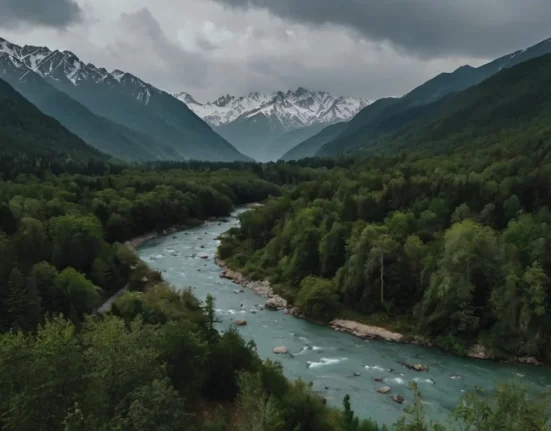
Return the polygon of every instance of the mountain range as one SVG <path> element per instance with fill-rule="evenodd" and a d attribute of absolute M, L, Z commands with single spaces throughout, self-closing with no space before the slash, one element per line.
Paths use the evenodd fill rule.
<path fill-rule="evenodd" d="M 212 102 L 200 103 L 187 93 L 175 94 L 175 97 L 187 104 L 189 108 L 214 128 L 216 132 L 226 139 L 242 152 L 260 161 L 276 160 L 299 143 L 318 133 L 325 126 L 350 119 L 370 103 L 367 99 L 348 97 L 336 97 L 327 92 L 313 91 L 300 87 L 294 91 L 290 90 L 264 94 L 256 92 L 241 96 L 224 95 Z"/>
<path fill-rule="evenodd" d="M 91 145 L 118 158 L 129 161 L 198 159 L 212 161 L 250 160 L 214 131 L 182 102 L 131 74 L 117 70 L 109 72 L 92 64 L 86 64 L 70 51 L 52 51 L 45 47 L 27 46 L 21 47 L 0 38 L 0 78 L 5 80 L 43 112 L 54 117 L 68 129 L 82 138 Z"/>
<path fill-rule="evenodd" d="M 388 98 L 380 99 L 363 109 L 351 120 L 343 126 L 328 128 L 321 131 L 316 135 L 304 141 L 283 156 L 284 160 L 316 156 L 330 156 L 348 152 L 361 148 L 366 148 L 380 137 L 395 132 L 412 124 L 419 119 L 438 114 L 445 104 L 463 91 L 480 83 L 503 70 L 540 56 L 551 53 L 551 38 L 529 48 L 523 49 L 504 56 L 477 68 L 466 66 L 461 67 L 451 73 L 443 73 L 428 81 L 400 98 Z"/>

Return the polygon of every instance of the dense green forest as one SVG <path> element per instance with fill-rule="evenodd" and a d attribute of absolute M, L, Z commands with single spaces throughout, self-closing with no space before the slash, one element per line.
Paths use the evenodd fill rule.
<path fill-rule="evenodd" d="M 5 157 L 0 160 L 3 178 L 0 184 L 0 387 L 0 428 L 6 430 L 125 431 L 171 430 L 239 431 L 375 431 L 384 429 L 367 420 L 360 421 L 350 409 L 349 398 L 345 397 L 342 410 L 329 408 L 305 381 L 287 382 L 279 364 L 259 359 L 253 343 L 245 342 L 233 328 L 219 334 L 215 328 L 214 298 L 199 303 L 190 290 L 176 291 L 162 281 L 161 275 L 148 269 L 122 242 L 144 232 L 194 224 L 210 216 L 225 216 L 238 204 L 280 196 L 282 183 L 285 195 L 299 183 L 298 189 L 328 174 L 327 167 L 313 166 L 226 164 L 157 164 L 135 168 L 97 163 L 62 163 L 56 159 L 12 159 Z M 548 419 L 544 404 L 535 401 L 520 387 L 497 392 L 497 397 L 489 402 L 470 394 L 454 415 L 458 424 L 490 430 L 503 429 L 503 424 L 531 422 L 533 429 L 546 429 Z M 394 426 L 397 431 L 434 429 L 423 418 L 421 396 L 413 385 L 416 396 L 409 415 Z M 93 313 L 104 297 L 127 284 L 131 290 L 115 302 L 110 313 L 101 316 Z M 491 418 L 479 412 L 493 412 Z"/>
<path fill-rule="evenodd" d="M 466 150 L 447 155 L 426 156 L 404 153 L 395 157 L 372 156 L 366 159 L 328 160 L 329 168 L 318 167 L 318 179 L 283 188 L 281 197 L 273 198 L 261 209 L 241 215 L 241 225 L 226 236 L 219 250 L 220 256 L 233 266 L 255 277 L 270 277 L 282 294 L 314 318 L 325 321 L 343 315 L 392 326 L 396 329 L 435 337 L 441 346 L 463 353 L 470 344 L 477 342 L 492 348 L 495 357 L 530 356 L 551 359 L 549 338 L 551 319 L 551 214 L 549 210 L 551 160 L 549 156 L 551 140 L 526 136 L 521 147 L 514 143 L 472 151 Z"/>

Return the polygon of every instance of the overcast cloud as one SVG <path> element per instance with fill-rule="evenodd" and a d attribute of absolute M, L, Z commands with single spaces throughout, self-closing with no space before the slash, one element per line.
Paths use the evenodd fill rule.
<path fill-rule="evenodd" d="M 0 26 L 7 28 L 18 28 L 24 25 L 42 25 L 61 29 L 81 19 L 81 9 L 79 5 L 72 0 L 0 0 Z"/>
<path fill-rule="evenodd" d="M 84 61 L 108 68 L 128 71 L 168 92 L 187 91 L 200 101 L 209 100 L 222 95 L 303 87 L 330 91 L 337 95 L 355 95 L 372 99 L 403 94 L 439 73 L 452 71 L 463 64 L 477 65 L 550 37 L 551 1 L 544 0 L 154 0 L 0 0 L 0 36 L 19 44 L 45 45 L 53 49 L 69 49 Z"/>

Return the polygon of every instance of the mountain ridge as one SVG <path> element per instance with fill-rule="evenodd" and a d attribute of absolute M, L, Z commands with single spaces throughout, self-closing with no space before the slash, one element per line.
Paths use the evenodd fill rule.
<path fill-rule="evenodd" d="M 132 74 L 118 70 L 109 72 L 90 63 L 86 64 L 70 51 L 50 50 L 46 47 L 26 46 L 22 47 L 0 38 L 0 51 L 5 63 L 19 61 L 17 79 L 21 81 L 32 72 L 36 73 L 55 89 L 63 92 L 97 116 L 102 117 L 142 137 L 147 136 L 151 146 L 163 148 L 155 159 L 163 158 L 167 154 L 172 154 L 171 160 L 181 160 L 192 159 L 218 161 L 250 160 L 217 134 L 211 128 L 183 103 L 177 100 L 167 93 L 149 84 Z M 7 72 L 0 67 L 0 72 Z"/>

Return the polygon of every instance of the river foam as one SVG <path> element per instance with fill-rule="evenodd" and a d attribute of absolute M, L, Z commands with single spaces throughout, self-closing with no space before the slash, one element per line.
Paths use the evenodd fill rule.
<path fill-rule="evenodd" d="M 308 364 L 308 368 L 317 368 L 326 366 L 335 365 L 342 362 L 347 360 L 349 358 L 321 358 L 319 362 L 312 361 L 308 361 L 307 364 Z"/>

